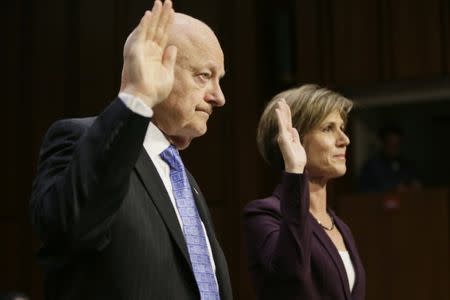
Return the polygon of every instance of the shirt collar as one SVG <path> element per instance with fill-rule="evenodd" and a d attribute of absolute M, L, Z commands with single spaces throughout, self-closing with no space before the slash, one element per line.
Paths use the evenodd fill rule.
<path fill-rule="evenodd" d="M 151 122 L 150 121 L 144 140 L 144 147 L 149 155 L 151 156 L 149 157 L 159 157 L 159 154 L 164 151 L 164 150 L 170 146 L 170 142 L 168 140 L 159 128 Z"/>

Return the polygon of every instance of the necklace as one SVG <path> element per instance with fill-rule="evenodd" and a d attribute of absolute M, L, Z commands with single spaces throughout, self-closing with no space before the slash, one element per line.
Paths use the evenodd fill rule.
<path fill-rule="evenodd" d="M 316 220 L 320 226 L 324 229 L 328 231 L 332 231 L 335 227 L 335 225 L 334 218 L 330 216 L 331 222 L 332 223 L 330 227 L 327 227 L 320 222 L 321 221 L 316 218 Z"/>

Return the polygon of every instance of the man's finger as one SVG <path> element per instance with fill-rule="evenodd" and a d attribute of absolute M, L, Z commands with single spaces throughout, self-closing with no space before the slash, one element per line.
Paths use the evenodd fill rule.
<path fill-rule="evenodd" d="M 139 24 L 133 32 L 132 34 L 135 35 L 137 39 L 142 40 L 146 38 L 146 33 L 148 25 L 149 20 L 151 16 L 151 12 L 147 10 L 144 14 L 144 15 L 141 19 L 141 20 Z"/>
<path fill-rule="evenodd" d="M 162 4 L 160 0 L 155 0 L 152 10 L 151 18 L 147 24 L 147 32 L 146 39 L 151 40 L 153 40 L 155 33 L 159 20 L 161 13 L 162 8 Z"/>
<path fill-rule="evenodd" d="M 172 8 L 172 3 L 170 0 L 166 0 L 163 6 L 161 15 L 155 32 L 154 41 L 158 43 L 161 43 L 169 33 L 167 28 L 171 25 L 173 18 L 174 12 Z M 165 45 L 160 44 L 162 48 L 166 46 Z"/>
<path fill-rule="evenodd" d="M 177 48 L 174 46 L 170 46 L 165 49 L 162 62 L 165 67 L 169 70 L 173 71 L 176 61 L 177 52 Z"/>

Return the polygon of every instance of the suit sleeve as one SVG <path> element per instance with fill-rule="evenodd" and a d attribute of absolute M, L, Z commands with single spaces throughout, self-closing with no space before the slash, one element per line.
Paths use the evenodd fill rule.
<path fill-rule="evenodd" d="M 261 271 L 263 276 L 275 276 L 279 278 L 286 278 L 299 277 L 301 272 L 308 272 L 310 267 L 311 243 L 312 231 L 308 222 L 309 206 L 309 191 L 306 176 L 301 174 L 295 174 L 283 173 L 279 207 L 278 200 L 274 197 L 268 199 L 252 201 L 244 210 L 244 224 L 247 253 L 249 258 L 250 268 L 255 268 Z"/>
<path fill-rule="evenodd" d="M 125 106 L 118 98 L 96 118 L 92 125 L 87 125 L 79 119 L 57 121 L 49 129 L 43 141 L 39 157 L 38 171 L 33 186 L 30 208 L 32 223 L 47 246 L 56 245 L 70 251 L 95 249 L 100 250 L 109 242 L 109 227 L 127 192 L 131 172 L 142 148 L 142 144 L 150 119 L 134 113 Z"/>

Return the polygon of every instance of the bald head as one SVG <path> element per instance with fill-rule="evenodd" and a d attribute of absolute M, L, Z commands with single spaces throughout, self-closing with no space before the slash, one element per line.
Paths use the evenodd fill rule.
<path fill-rule="evenodd" d="M 174 42 L 175 45 L 179 39 L 202 37 L 210 38 L 218 44 L 219 43 L 214 33 L 210 27 L 203 22 L 190 16 L 180 13 L 175 13 L 172 26 L 169 37 L 169 41 Z"/>
<path fill-rule="evenodd" d="M 208 48 L 223 55 L 219 42 L 215 34 L 211 28 L 203 22 L 190 16 L 180 13 L 175 13 L 172 26 L 170 31 L 168 45 L 175 45 L 178 49 L 177 63 L 181 63 L 190 58 L 190 54 L 206 48 Z"/>
<path fill-rule="evenodd" d="M 210 27 L 208 25 L 201 21 L 188 15 L 180 13 L 175 13 L 172 26 L 172 29 L 176 29 L 180 31 L 183 31 L 183 29 L 190 30 L 188 29 L 200 30 L 204 32 L 209 32 L 213 34 L 214 34 Z"/>

